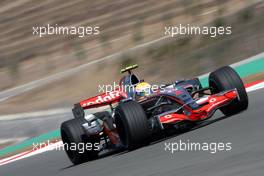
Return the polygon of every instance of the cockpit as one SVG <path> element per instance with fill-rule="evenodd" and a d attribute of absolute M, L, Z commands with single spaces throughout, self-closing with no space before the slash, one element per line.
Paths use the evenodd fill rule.
<path fill-rule="evenodd" d="M 133 98 L 135 97 L 133 97 L 134 95 L 135 87 L 139 82 L 140 84 L 140 79 L 134 74 L 133 73 L 128 75 L 127 75 L 123 77 L 120 81 L 120 85 L 124 90 L 127 93 L 128 97 Z"/>

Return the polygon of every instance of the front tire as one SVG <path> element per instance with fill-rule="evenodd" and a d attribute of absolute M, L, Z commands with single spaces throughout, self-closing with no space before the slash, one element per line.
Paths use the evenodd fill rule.
<path fill-rule="evenodd" d="M 115 111 L 115 121 L 118 133 L 120 137 L 122 143 L 126 148 L 130 150 L 138 148 L 147 144 L 150 142 L 150 131 L 148 121 L 145 112 L 140 104 L 134 101 L 129 101 L 125 102 L 121 102 L 117 107 Z"/>
<path fill-rule="evenodd" d="M 248 108 L 248 98 L 246 90 L 242 81 L 240 77 L 234 69 L 229 66 L 225 66 L 225 67 L 220 68 L 213 72 L 209 74 L 209 85 L 212 89 L 212 94 L 218 93 L 222 91 L 228 90 L 236 88 L 238 93 L 239 98 L 235 100 L 230 104 L 226 106 L 221 108 L 222 113 L 228 116 L 231 115 L 236 114 Z"/>

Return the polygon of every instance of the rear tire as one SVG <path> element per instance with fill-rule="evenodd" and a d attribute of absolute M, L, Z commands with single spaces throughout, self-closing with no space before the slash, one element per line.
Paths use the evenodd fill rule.
<path fill-rule="evenodd" d="M 84 119 L 74 119 L 63 122 L 61 126 L 61 136 L 64 146 L 64 148 L 69 158 L 72 162 L 72 163 L 76 165 L 85 162 L 98 158 L 99 148 L 95 147 L 95 145 L 99 147 L 99 139 L 95 138 L 88 137 L 85 133 L 83 128 L 81 125 L 86 122 L 85 121 Z M 83 145 L 89 145 L 89 149 L 87 150 L 85 146 L 80 148 L 80 147 L 76 148 L 76 150 L 69 147 L 72 146 L 72 148 L 74 144 L 74 146 Z M 90 149 L 91 144 L 92 145 L 92 149 Z"/>
<path fill-rule="evenodd" d="M 246 90 L 242 81 L 240 77 L 234 69 L 229 66 L 225 66 L 225 67 L 220 68 L 213 72 L 209 74 L 209 85 L 212 89 L 212 94 L 218 93 L 222 91 L 228 90 L 236 88 L 239 96 L 239 99 L 234 100 L 232 103 L 227 106 L 221 108 L 222 113 L 228 116 L 231 115 L 236 114 L 248 108 L 248 98 Z"/>
<path fill-rule="evenodd" d="M 122 143 L 127 149 L 132 150 L 148 144 L 150 143 L 150 131 L 148 121 L 145 113 L 141 105 L 138 103 L 134 101 L 129 101 L 125 102 L 121 102 L 117 107 L 115 111 L 115 121 L 118 133 L 122 142 Z"/>

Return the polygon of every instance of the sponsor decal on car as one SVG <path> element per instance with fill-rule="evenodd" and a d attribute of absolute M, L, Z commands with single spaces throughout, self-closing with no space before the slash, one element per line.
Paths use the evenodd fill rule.
<path fill-rule="evenodd" d="M 97 104 L 101 104 L 111 102 L 116 100 L 120 98 L 121 97 L 126 97 L 125 93 L 123 92 L 117 91 L 113 91 L 111 92 L 110 92 L 97 96 L 81 102 L 80 103 L 82 107 L 85 107 Z"/>

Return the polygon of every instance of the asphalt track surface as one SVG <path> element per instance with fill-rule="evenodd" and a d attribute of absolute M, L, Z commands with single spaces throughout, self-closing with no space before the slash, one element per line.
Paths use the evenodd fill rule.
<path fill-rule="evenodd" d="M 231 117 L 226 117 L 219 113 L 196 129 L 186 133 L 163 140 L 131 152 L 125 152 L 108 156 L 97 160 L 81 164 L 82 165 L 73 166 L 63 151 L 53 151 L 47 152 L 11 163 L 6 165 L 0 166 L 0 176 L 37 176 L 67 176 L 78 175 L 101 176 L 128 176 L 132 175 L 145 176 L 165 176 L 170 175 L 189 176 L 193 175 L 198 176 L 222 176 L 226 175 L 239 176 L 259 176 L 264 174 L 264 118 L 264 89 L 249 93 L 250 104 L 249 109 L 246 111 Z M 180 142 L 178 140 L 196 142 L 232 142 L 232 151 L 219 151 L 213 155 L 207 151 L 178 151 L 173 154 L 164 150 L 165 143 L 174 142 Z"/>
<path fill-rule="evenodd" d="M 64 121 L 73 118 L 72 114 L 70 113 L 67 113 L 63 114 L 58 114 L 54 119 L 54 115 L 52 116 L 41 116 L 37 118 L 18 119 L 14 120 L 10 120 L 0 121 L 0 138 L 4 139 L 21 138 L 26 138 L 33 137 L 46 133 L 55 129 L 58 129 L 58 126 Z"/>

